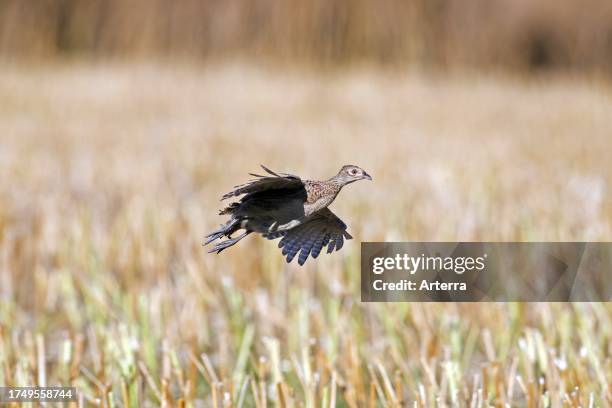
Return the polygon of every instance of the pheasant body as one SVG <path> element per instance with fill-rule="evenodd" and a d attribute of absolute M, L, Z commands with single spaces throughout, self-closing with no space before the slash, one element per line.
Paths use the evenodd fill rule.
<path fill-rule="evenodd" d="M 304 184 L 307 195 L 305 206 L 305 212 L 307 216 L 328 206 L 334 201 L 340 191 L 342 186 L 334 180 L 331 179 L 326 181 L 316 181 L 308 180 L 304 181 Z"/>
<path fill-rule="evenodd" d="M 346 230 L 347 226 L 327 208 L 335 199 L 343 186 L 358 180 L 371 178 L 368 174 L 357 166 L 348 165 L 343 167 L 337 175 L 325 181 L 303 180 L 296 176 L 284 173 L 279 174 L 261 166 L 269 175 L 265 176 L 252 174 L 256 178 L 242 185 L 236 186 L 234 190 L 224 195 L 222 199 L 243 195 L 239 202 L 234 202 L 222 210 L 219 214 L 229 214 L 230 218 L 228 222 L 206 236 L 205 245 L 224 237 L 228 239 L 217 242 L 209 252 L 219 252 L 233 245 L 252 232 L 256 232 L 268 239 L 282 238 L 278 244 L 289 263 L 299 253 L 298 262 L 301 266 L 310 254 L 314 259 L 318 256 L 323 247 L 327 246 L 328 253 L 341 248 L 345 239 L 352 239 Z M 240 229 L 246 230 L 234 239 L 230 236 Z"/>

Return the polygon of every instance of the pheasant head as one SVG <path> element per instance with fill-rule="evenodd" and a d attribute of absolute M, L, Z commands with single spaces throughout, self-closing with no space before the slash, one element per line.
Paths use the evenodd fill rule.
<path fill-rule="evenodd" d="M 334 178 L 342 186 L 356 181 L 365 179 L 372 180 L 372 177 L 359 167 L 354 165 L 344 165 L 340 170 Z"/>

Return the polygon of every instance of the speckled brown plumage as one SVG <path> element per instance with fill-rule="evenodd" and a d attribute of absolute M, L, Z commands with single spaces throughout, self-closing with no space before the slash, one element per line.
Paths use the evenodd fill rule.
<path fill-rule="evenodd" d="M 231 191 L 223 195 L 222 199 L 242 196 L 240 200 L 232 203 L 219 213 L 230 216 L 228 222 L 206 236 L 205 245 L 220 239 L 209 252 L 219 252 L 233 245 L 252 232 L 257 232 L 269 239 L 281 238 L 279 246 L 289 263 L 299 253 L 298 262 L 301 266 L 309 256 L 316 258 L 326 245 L 328 253 L 341 248 L 345 239 L 352 239 L 346 230 L 347 226 L 327 208 L 335 199 L 343 186 L 358 180 L 372 178 L 358 166 L 346 165 L 333 177 L 325 181 L 303 180 L 295 175 L 273 172 L 262 165 L 263 170 L 269 175 L 250 174 L 256 178 L 248 182 L 237 186 Z M 234 239 L 230 236 L 241 228 L 245 231 Z"/>

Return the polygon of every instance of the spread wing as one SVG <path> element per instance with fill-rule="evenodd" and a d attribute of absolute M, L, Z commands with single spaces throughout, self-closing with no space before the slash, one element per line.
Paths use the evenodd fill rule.
<path fill-rule="evenodd" d="M 317 258 L 323 247 L 327 246 L 327 253 L 331 253 L 334 249 L 339 251 L 342 247 L 345 239 L 352 239 L 352 236 L 346 231 L 348 226 L 332 212 L 329 209 L 325 208 L 312 215 L 309 220 L 287 231 L 280 231 L 263 235 L 269 239 L 274 239 L 282 236 L 278 246 L 282 248 L 282 252 L 286 257 L 287 262 L 291 262 L 295 256 L 299 253 L 298 260 L 299 265 L 303 265 L 306 261 L 309 255 L 313 258 Z"/>
<path fill-rule="evenodd" d="M 262 169 L 270 175 L 266 176 L 250 173 L 250 174 L 256 178 L 240 185 L 235 186 L 233 190 L 223 195 L 221 200 L 245 194 L 254 194 L 270 190 L 282 190 L 299 188 L 303 188 L 304 186 L 301 179 L 297 176 L 284 173 L 276 173 L 262 165 L 261 164 Z"/>

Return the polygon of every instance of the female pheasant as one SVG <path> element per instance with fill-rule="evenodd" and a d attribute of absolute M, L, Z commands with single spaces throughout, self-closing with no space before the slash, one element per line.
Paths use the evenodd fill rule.
<path fill-rule="evenodd" d="M 256 178 L 223 195 L 222 200 L 243 195 L 240 201 L 232 203 L 220 212 L 221 215 L 228 214 L 231 218 L 218 229 L 207 235 L 205 245 L 219 239 L 209 252 L 219 252 L 233 245 L 252 232 L 257 232 L 268 239 L 282 238 L 279 243 L 287 262 L 291 262 L 299 251 L 298 263 L 303 266 L 309 255 L 316 259 L 323 247 L 327 245 L 327 253 L 341 249 L 345 239 L 352 239 L 351 235 L 346 230 L 348 226 L 327 208 L 334 200 L 344 185 L 363 179 L 372 180 L 371 176 L 357 166 L 345 164 L 334 177 L 324 181 L 303 180 L 294 175 L 274 172 L 262 165 L 263 170 L 269 174 L 265 176 L 249 173 Z M 243 228 L 243 233 L 232 239 L 230 235 Z"/>

